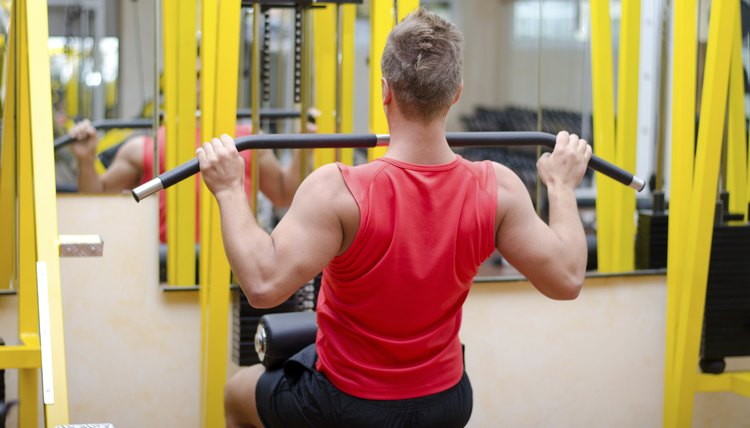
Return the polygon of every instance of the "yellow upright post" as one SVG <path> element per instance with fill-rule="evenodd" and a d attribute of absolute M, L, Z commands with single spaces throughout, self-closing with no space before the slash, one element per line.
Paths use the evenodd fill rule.
<path fill-rule="evenodd" d="M 723 134 L 732 46 L 735 32 L 735 14 L 739 13 L 737 2 L 713 2 L 711 12 L 699 132 L 692 192 L 689 209 L 689 218 L 686 229 L 682 230 L 687 242 L 682 277 L 683 290 L 681 296 L 676 342 L 673 377 L 670 384 L 665 385 L 665 389 L 672 389 L 667 396 L 672 402 L 665 410 L 671 413 L 667 417 L 668 427 L 690 427 L 696 386 L 699 348 L 702 328 L 715 207 L 721 150 L 717 150 L 716 142 L 722 141 Z"/>
<path fill-rule="evenodd" d="M 337 89 L 337 45 L 336 41 L 337 25 L 337 10 L 340 6 L 328 4 L 322 7 L 313 10 L 314 44 L 314 79 L 315 106 L 320 111 L 320 115 L 317 119 L 316 124 L 319 133 L 336 133 L 336 115 L 342 113 L 336 111 Z M 314 149 L 314 168 L 336 161 L 336 149 Z"/>
<path fill-rule="evenodd" d="M 615 147 L 613 75 L 613 67 L 611 43 L 611 30 L 609 6 L 609 0 L 592 0 L 590 5 L 591 9 L 592 79 L 593 109 L 594 150 L 599 157 L 611 162 L 615 161 Z M 616 184 L 602 174 L 596 173 L 597 195 L 596 212 L 597 224 L 597 241 L 598 269 L 602 272 L 612 272 L 614 268 L 612 247 L 614 230 L 614 214 L 613 209 L 615 200 Z"/>
<path fill-rule="evenodd" d="M 12 8 L 8 76 L 9 90 L 6 95 L 4 140 L 2 146 L 2 172 L 0 186 L 3 220 L 13 220 L 12 238 L 3 244 L 14 247 L 9 253 L 4 253 L 9 264 L 2 263 L 2 278 L 18 285 L 18 322 L 20 345 L 0 346 L 0 368 L 19 369 L 19 424 L 23 427 L 38 427 L 39 371 L 41 367 L 45 426 L 50 427 L 67 424 L 69 420 L 59 259 L 59 242 L 57 223 L 52 125 L 47 26 L 47 9 L 23 0 L 16 0 Z"/>
<path fill-rule="evenodd" d="M 36 279 L 39 292 L 40 334 L 42 357 L 43 396 L 45 405 L 45 419 L 48 427 L 68 423 L 68 404 L 61 289 L 60 279 L 54 158 L 49 142 L 53 141 L 50 86 L 47 25 L 47 10 L 43 7 L 31 7 L 26 3 L 26 23 L 28 46 L 29 97 L 30 115 L 30 130 L 34 181 L 33 188 L 35 212 L 44 214 L 35 216 L 36 243 Z"/>
<path fill-rule="evenodd" d="M 11 35 L 7 44 L 7 67 L 5 107 L 3 112 L 2 125 L 2 141 L 5 143 L 0 145 L 0 236 L 5 237 L 5 243 L 0 246 L 0 290 L 16 289 L 18 274 L 16 267 L 18 238 L 16 234 L 17 208 L 17 164 L 15 115 L 16 109 L 16 93 L 18 89 L 16 85 L 16 38 L 12 33 L 15 26 L 15 13 L 11 12 Z"/>
<path fill-rule="evenodd" d="M 381 83 L 382 75 L 380 64 L 383 51 L 390 31 L 393 27 L 396 15 L 400 20 L 419 7 L 419 0 L 400 0 L 398 4 L 398 10 L 394 10 L 395 4 L 390 1 L 372 1 L 370 7 L 371 32 L 370 49 L 370 132 L 379 134 L 388 133 L 388 126 L 382 104 L 382 88 Z M 368 149 L 368 156 L 370 160 L 384 155 L 387 149 L 383 147 Z"/>
<path fill-rule="evenodd" d="M 620 35 L 617 111 L 615 163 L 626 170 L 634 171 L 636 166 L 636 158 L 638 119 L 638 104 L 640 15 L 640 0 L 624 0 L 622 4 Z M 624 272 L 633 270 L 635 266 L 634 250 L 636 196 L 632 189 L 612 183 L 612 189 L 616 191 L 613 212 L 613 249 L 611 265 L 613 271 Z M 597 222 L 601 219 L 597 216 Z"/>
<path fill-rule="evenodd" d="M 202 325 L 201 392 L 201 426 L 208 427 L 224 426 L 223 391 L 227 373 L 227 361 L 228 323 L 230 296 L 229 290 L 230 272 L 222 244 L 218 205 L 206 188 L 202 186 L 202 204 L 209 204 L 202 211 L 201 248 L 202 267 L 200 276 Z M 214 136 L 225 134 L 234 135 L 236 120 L 239 39 L 240 35 L 240 0 L 218 1 L 204 0 L 202 10 L 203 17 L 202 46 L 202 140 L 206 141 Z M 227 70 L 219 78 L 217 70 Z"/>
<path fill-rule="evenodd" d="M 686 242 L 687 223 L 691 198 L 694 157 L 696 104 L 697 48 L 697 0 L 673 1 L 673 46 L 671 146 L 671 172 L 670 183 L 667 270 L 667 291 L 665 369 L 665 385 L 671 385 L 675 356 L 675 346 L 680 306 L 680 297 L 683 286 L 682 279 Z M 665 426 L 672 426 L 672 421 L 668 418 L 674 413 L 670 408 L 673 402 L 670 396 L 672 389 L 668 387 L 665 390 L 665 402 L 664 420 Z"/>
<path fill-rule="evenodd" d="M 740 16 L 737 13 L 732 44 L 732 54 L 729 83 L 727 153 L 727 181 L 725 185 L 729 195 L 729 205 L 728 210 L 732 213 L 743 213 L 745 222 L 747 219 L 748 201 L 746 197 L 747 191 L 747 179 L 748 175 L 747 152 L 745 136 L 744 81 L 742 57 L 742 44 Z"/>
<path fill-rule="evenodd" d="M 352 112 L 353 108 L 354 50 L 354 29 L 356 14 L 356 4 L 329 5 L 315 9 L 314 13 L 315 61 L 315 80 L 316 108 L 321 112 L 317 124 L 319 133 L 351 133 L 353 124 Z M 315 168 L 337 160 L 347 164 L 353 164 L 353 149 L 315 149 L 314 164 Z M 339 25 L 341 30 L 337 32 Z M 336 43 L 330 43 L 335 39 Z"/>
<path fill-rule="evenodd" d="M 197 9 L 195 0 L 182 1 L 172 0 L 165 0 L 163 4 L 164 12 L 164 65 L 166 128 L 166 168 L 171 169 L 195 156 L 196 123 L 195 114 L 197 93 L 196 88 L 196 17 Z M 167 282 L 171 285 L 195 285 L 195 243 L 196 203 L 195 178 L 190 178 L 166 190 L 167 251 Z"/>
<path fill-rule="evenodd" d="M 354 84 L 354 65 L 355 51 L 354 47 L 356 12 L 356 5 L 352 4 L 340 5 L 340 17 L 342 24 L 342 29 L 340 41 L 341 45 L 341 75 L 339 93 L 338 92 L 340 111 L 337 113 L 339 120 L 337 132 L 345 133 L 349 133 L 353 132 L 353 116 L 354 102 L 353 98 Z M 346 164 L 353 165 L 353 149 L 341 149 L 339 153 L 339 160 Z"/>
<path fill-rule="evenodd" d="M 16 133 L 14 137 L 16 142 L 18 161 L 17 191 L 18 203 L 18 282 L 19 286 L 18 297 L 19 337 L 24 345 L 34 348 L 39 359 L 39 364 L 19 369 L 19 395 L 21 399 L 19 409 L 19 421 L 22 426 L 38 426 L 37 415 L 39 372 L 41 361 L 39 330 L 39 319 L 35 264 L 36 256 L 36 237 L 34 207 L 32 155 L 31 142 L 28 69 L 28 48 L 26 36 L 25 1 L 15 1 L 13 9 L 16 29 L 12 35 L 13 46 L 16 53 L 15 57 L 17 74 L 16 87 Z"/>
<path fill-rule="evenodd" d="M 200 43 L 201 61 L 201 75 L 200 88 L 201 94 L 200 105 L 201 115 L 200 120 L 201 142 L 209 141 L 214 135 L 214 110 L 216 99 L 216 93 L 215 89 L 217 68 L 216 64 L 217 38 L 217 27 L 218 13 L 217 0 L 202 0 L 201 9 L 201 39 Z M 200 245 L 203 250 L 207 249 L 211 243 L 208 237 L 211 221 L 211 195 L 206 186 L 202 184 L 200 194 Z M 207 302 L 207 289 L 202 285 L 207 284 L 209 259 L 202 249 L 199 261 L 199 270 L 200 298 L 202 313 Z M 201 390 L 206 391 L 202 384 Z M 206 332 L 202 331 L 202 338 Z M 202 328 L 206 326 L 204 322 Z"/>
<path fill-rule="evenodd" d="M 209 297 L 209 285 L 213 279 L 209 274 L 209 267 L 219 264 L 220 260 L 212 262 L 209 256 L 220 257 L 216 252 L 211 251 L 211 247 L 223 245 L 220 241 L 220 233 L 211 235 L 212 215 L 214 210 L 218 209 L 205 184 L 201 184 L 200 195 L 200 236 L 199 240 L 201 249 L 199 260 L 199 299 L 201 311 L 201 357 L 200 380 L 200 421 L 202 427 L 209 426 L 207 422 L 209 417 L 207 409 L 209 384 L 208 371 L 208 343 L 209 309 L 208 305 Z M 215 101 L 217 33 L 218 8 L 216 0 L 202 0 L 201 9 L 201 75 L 200 88 L 201 94 L 200 105 L 201 115 L 200 120 L 201 142 L 209 141 L 214 135 L 214 113 Z"/>

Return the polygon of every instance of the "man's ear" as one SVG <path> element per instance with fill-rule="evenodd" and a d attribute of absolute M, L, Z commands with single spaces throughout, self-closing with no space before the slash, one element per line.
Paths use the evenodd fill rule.
<path fill-rule="evenodd" d="M 382 101 L 383 105 L 387 105 L 391 103 L 393 95 L 392 90 L 390 86 L 385 78 L 381 78 L 382 92 Z"/>
<path fill-rule="evenodd" d="M 458 90 L 451 104 L 451 105 L 455 105 L 459 100 L 462 93 L 463 85 L 463 83 L 462 82 L 459 86 Z"/>

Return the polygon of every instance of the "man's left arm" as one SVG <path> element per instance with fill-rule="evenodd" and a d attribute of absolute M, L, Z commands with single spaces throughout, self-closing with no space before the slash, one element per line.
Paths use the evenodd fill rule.
<path fill-rule="evenodd" d="M 301 185 L 288 212 L 270 235 L 258 226 L 250 210 L 243 187 L 244 162 L 237 151 L 233 140 L 226 135 L 205 144 L 197 151 L 202 177 L 216 198 L 220 207 L 222 232 L 225 251 L 231 267 L 251 305 L 258 308 L 273 307 L 283 302 L 305 283 L 320 272 L 341 249 L 343 240 L 343 231 L 335 203 L 343 184 L 335 165 L 320 168 L 311 174 Z"/>

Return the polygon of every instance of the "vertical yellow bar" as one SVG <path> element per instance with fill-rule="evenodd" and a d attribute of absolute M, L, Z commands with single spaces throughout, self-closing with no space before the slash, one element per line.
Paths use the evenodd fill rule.
<path fill-rule="evenodd" d="M 382 72 L 380 66 L 381 59 L 388 35 L 394 24 L 394 1 L 372 1 L 370 8 L 371 31 L 370 62 L 370 132 L 379 134 L 388 133 L 388 126 L 382 104 Z M 408 13 L 419 8 L 419 0 L 399 0 L 398 5 L 398 19 L 402 20 Z M 368 149 L 368 158 L 371 160 L 384 155 L 388 148 L 382 147 Z"/>
<path fill-rule="evenodd" d="M 217 14 L 218 4 L 217 0 L 202 0 L 201 9 L 201 58 L 200 105 L 201 115 L 200 119 L 201 141 L 207 141 L 215 135 L 213 130 L 216 75 L 216 37 L 218 13 Z M 205 185 L 201 183 L 200 204 L 200 240 L 201 248 L 207 248 L 209 240 L 207 237 L 210 226 L 210 219 L 211 195 Z M 208 259 L 202 250 L 199 262 L 199 284 L 207 284 Z M 205 288 L 201 285 L 201 306 L 205 305 L 207 296 Z"/>
<path fill-rule="evenodd" d="M 640 0 L 623 0 L 622 5 L 620 36 L 617 112 L 615 163 L 626 170 L 634 171 L 636 166 L 637 131 L 638 125 L 638 104 L 640 21 Z M 636 195 L 631 189 L 613 184 L 612 189 L 616 191 L 613 212 L 613 237 L 612 270 L 619 272 L 631 271 L 635 268 L 634 253 Z"/>
<path fill-rule="evenodd" d="M 354 103 L 353 99 L 354 85 L 354 67 L 355 51 L 354 47 L 356 14 L 356 5 L 349 4 L 347 5 L 342 5 L 342 61 L 341 92 L 339 95 L 341 102 L 340 123 L 342 133 L 349 133 L 353 132 L 353 115 Z M 340 161 L 346 164 L 352 165 L 354 161 L 353 158 L 354 149 L 340 149 Z"/>
<path fill-rule="evenodd" d="M 176 92 L 167 96 L 172 103 L 167 111 L 167 116 L 176 116 L 169 125 L 174 127 L 167 129 L 168 143 L 166 150 L 168 162 L 166 166 L 168 170 L 195 157 L 196 121 L 195 117 L 197 92 L 196 85 L 196 0 L 179 1 L 179 5 L 172 0 L 168 0 L 174 16 L 170 19 L 170 45 L 165 44 L 165 69 L 168 89 Z M 192 177 L 166 190 L 167 211 L 166 216 L 168 227 L 167 239 L 168 255 L 167 265 L 168 271 L 168 284 L 173 285 L 192 285 L 196 283 L 195 273 L 196 187 L 196 178 Z M 170 58 L 169 65 L 175 68 L 170 71 L 166 66 L 166 56 Z M 167 38 L 167 28 L 165 24 L 165 43 Z"/>
<path fill-rule="evenodd" d="M 38 343 L 39 325 L 35 262 L 36 258 L 36 239 L 33 182 L 32 154 L 30 130 L 30 105 L 28 71 L 28 47 L 26 33 L 26 0 L 18 0 L 13 4 L 15 28 L 14 32 L 16 55 L 16 112 L 17 122 L 15 140 L 17 145 L 18 173 L 17 191 L 18 203 L 18 281 L 18 307 L 19 337 L 36 337 Z M 38 399 L 39 369 L 19 369 L 19 426 L 38 426 Z"/>
<path fill-rule="evenodd" d="M 737 13 L 735 27 L 736 31 L 733 35 L 729 83 L 727 153 L 727 181 L 725 185 L 729 195 L 729 212 L 734 213 L 743 213 L 747 222 L 748 202 L 746 198 L 748 170 L 745 131 L 744 88 L 745 84 L 744 80 L 742 58 L 742 43 L 740 23 L 740 17 Z"/>
<path fill-rule="evenodd" d="M 672 427 L 690 427 L 693 408 L 698 358 L 703 318 L 715 209 L 721 152 L 715 143 L 722 141 L 726 108 L 729 68 L 735 32 L 735 16 L 739 11 L 737 2 L 713 2 L 711 12 L 700 122 L 688 226 L 683 232 L 687 238 L 684 269 L 682 280 L 684 287 L 680 301 L 673 384 L 672 383 L 674 404 L 668 409 L 673 413 L 669 420 Z"/>
<path fill-rule="evenodd" d="M 12 7 L 11 11 L 11 30 L 7 44 L 8 53 L 5 106 L 2 121 L 2 138 L 5 143 L 0 146 L 0 236 L 5 237 L 5 243 L 0 246 L 0 290 L 14 289 L 17 285 L 18 273 L 16 269 L 18 238 L 17 240 L 17 173 L 16 104 L 16 93 L 18 89 L 16 85 L 16 48 L 17 38 L 15 31 L 16 8 Z"/>
<path fill-rule="evenodd" d="M 667 273 L 667 295 L 666 326 L 664 420 L 665 427 L 674 424 L 670 418 L 673 414 L 672 385 L 677 327 L 680 309 L 680 299 L 686 242 L 684 231 L 686 230 L 693 182 L 696 100 L 697 54 L 696 48 L 697 38 L 697 0 L 673 1 L 673 38 L 671 149 L 671 167 L 669 209 Z"/>
<path fill-rule="evenodd" d="M 209 221 L 206 239 L 202 238 L 201 257 L 207 257 L 207 272 L 201 274 L 201 288 L 205 287 L 207 292 L 206 301 L 202 314 L 204 325 L 204 339 L 202 345 L 202 411 L 201 426 L 208 427 L 225 426 L 223 406 L 223 392 L 227 374 L 227 356 L 228 324 L 230 295 L 229 291 L 230 271 L 223 248 L 218 206 L 214 198 L 210 197 Z M 240 0 L 224 0 L 219 3 L 210 2 L 209 7 L 218 8 L 214 29 L 204 27 L 204 32 L 216 31 L 213 35 L 215 67 L 211 73 L 214 84 L 214 91 L 211 95 L 213 102 L 213 123 L 212 130 L 214 135 L 235 134 L 238 81 L 238 60 L 240 29 Z M 218 70 L 223 71 L 219 77 Z"/>
<path fill-rule="evenodd" d="M 66 100 L 66 112 L 69 118 L 73 118 L 78 116 L 79 111 L 78 95 L 79 97 L 79 81 L 78 83 L 79 70 L 81 59 L 80 53 L 74 50 L 70 55 L 69 59 L 72 63 L 72 71 L 70 75 L 70 78 L 66 86 L 65 94 Z"/>
<path fill-rule="evenodd" d="M 387 123 L 382 103 L 382 73 L 380 65 L 382 55 L 389 33 L 393 26 L 393 2 L 384 0 L 370 2 L 370 23 L 371 27 L 369 72 L 370 76 L 370 109 L 369 118 L 370 132 L 380 134 L 389 132 Z M 380 147 L 368 149 L 368 159 L 372 160 L 385 154 L 387 148 Z"/>
<path fill-rule="evenodd" d="M 177 164 L 177 152 L 176 148 L 178 132 L 177 131 L 178 117 L 177 113 L 178 101 L 177 73 L 178 67 L 177 43 L 178 15 L 178 0 L 163 0 L 162 6 L 163 50 L 164 63 L 163 68 L 164 114 L 163 122 L 165 129 L 165 151 L 165 165 L 167 169 Z M 170 214 L 176 210 L 174 194 L 174 190 L 168 188 L 165 192 L 166 204 L 166 231 L 168 242 L 173 241 L 177 232 L 175 228 L 177 223 L 170 218 Z M 176 275 L 177 265 L 173 262 L 175 254 L 168 248 L 167 261 L 167 282 L 171 284 Z"/>
<path fill-rule="evenodd" d="M 49 326 L 52 379 L 42 379 L 45 390 L 49 388 L 54 392 L 54 402 L 45 401 L 46 425 L 50 427 L 68 423 L 68 403 L 63 326 L 62 295 L 60 280 L 54 154 L 50 147 L 53 140 L 51 103 L 51 90 L 49 69 L 47 8 L 24 2 L 25 9 L 28 71 L 29 123 L 29 143 L 32 149 L 33 193 L 35 212 L 44 214 L 34 217 L 37 268 L 46 268 L 47 284 L 40 283 L 40 287 L 47 286 L 49 301 Z"/>
<path fill-rule="evenodd" d="M 611 43 L 611 29 L 609 7 L 609 0 L 591 0 L 591 37 L 594 144 L 596 154 L 605 160 L 614 161 L 615 147 L 613 79 L 613 65 Z M 612 260 L 614 195 L 616 191 L 614 183 L 602 174 L 596 173 L 597 193 L 596 213 L 597 223 L 597 239 L 598 269 L 602 272 L 612 272 L 614 268 Z"/>
<path fill-rule="evenodd" d="M 210 235 L 214 207 L 216 203 L 205 185 L 201 181 L 200 200 L 200 246 L 201 250 L 199 261 L 199 297 L 201 312 L 201 357 L 200 380 L 200 410 L 199 415 L 201 427 L 209 426 L 207 409 L 209 385 L 208 368 L 209 359 L 207 355 L 209 339 L 208 335 L 209 317 L 209 289 L 212 279 L 209 275 L 209 267 L 213 265 L 209 256 L 213 255 L 210 249 L 213 241 L 216 237 Z M 216 74 L 216 50 L 218 10 L 218 0 L 202 0 L 201 9 L 201 79 L 200 83 L 201 97 L 200 101 L 201 117 L 201 141 L 208 141 L 214 134 L 214 114 Z"/>
<path fill-rule="evenodd" d="M 316 124 L 319 133 L 336 133 L 336 115 L 342 113 L 335 110 L 337 91 L 337 62 L 336 41 L 337 5 L 328 4 L 313 10 L 314 50 L 314 79 L 315 106 L 320 111 L 320 115 L 317 119 Z M 336 161 L 336 149 L 315 149 L 313 154 L 314 168 Z"/>

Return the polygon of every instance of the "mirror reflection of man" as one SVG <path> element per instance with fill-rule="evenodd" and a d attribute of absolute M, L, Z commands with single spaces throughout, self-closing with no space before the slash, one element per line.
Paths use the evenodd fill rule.
<path fill-rule="evenodd" d="M 143 135 L 133 137 L 125 141 L 118 150 L 106 171 L 102 175 L 96 170 L 95 165 L 99 140 L 98 133 L 87 119 L 73 126 L 68 133 L 78 141 L 71 145 L 72 152 L 78 160 L 78 191 L 84 193 L 119 193 L 133 188 L 148 181 L 153 178 L 154 147 L 152 137 Z M 292 151 L 291 161 L 285 165 L 281 164 L 272 150 L 256 150 L 259 183 L 259 189 L 268 200 L 276 207 L 288 207 L 301 180 L 300 154 L 299 150 Z M 157 137 L 159 153 L 159 172 L 165 171 L 165 130 L 162 126 L 158 132 Z M 163 191 L 160 195 L 160 242 L 166 242 L 166 213 Z M 249 198 L 251 192 L 250 177 L 250 151 L 246 151 L 241 153 L 245 161 L 245 189 Z M 252 128 L 248 125 L 238 124 L 234 132 L 237 137 L 251 134 Z M 316 132 L 316 127 L 313 123 L 308 123 L 306 132 Z M 200 144 L 200 129 L 196 129 L 196 147 Z"/>

